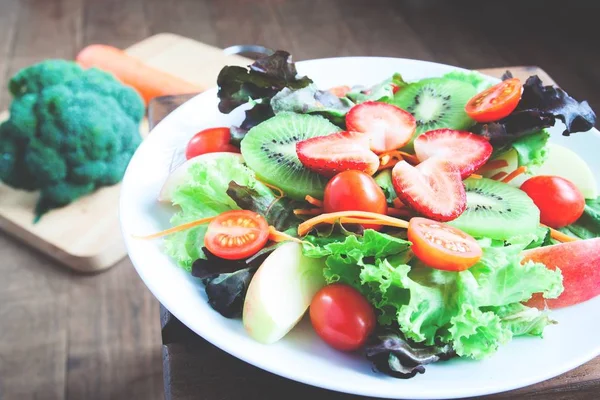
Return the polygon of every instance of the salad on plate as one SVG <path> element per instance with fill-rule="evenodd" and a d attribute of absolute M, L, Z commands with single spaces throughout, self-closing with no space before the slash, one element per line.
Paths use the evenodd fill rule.
<path fill-rule="evenodd" d="M 336 350 L 362 352 L 377 371 L 399 378 L 410 378 L 425 371 L 424 365 L 457 357 L 479 360 L 492 356 L 500 346 L 519 336 L 540 336 L 555 323 L 550 310 L 582 303 L 600 294 L 600 201 L 593 172 L 575 152 L 549 142 L 549 127 L 562 123 L 564 136 L 593 129 L 597 117 L 586 102 L 578 102 L 557 86 L 544 86 L 536 75 L 523 82 L 507 73 L 498 84 L 478 72 L 458 72 L 407 82 L 400 71 L 374 86 L 319 88 L 309 77 L 299 76 L 288 52 L 278 51 L 246 68 L 231 66 L 223 68 L 218 77 L 219 110 L 225 114 L 241 107 L 246 116 L 239 126 L 214 127 L 196 133 L 181 151 L 187 160 L 172 170 L 160 193 L 159 200 L 176 206 L 169 229 L 139 238 L 164 240 L 164 250 L 179 266 L 201 280 L 210 306 L 225 318 L 240 318 L 249 336 L 266 345 L 282 339 L 307 314 L 318 337 Z"/>

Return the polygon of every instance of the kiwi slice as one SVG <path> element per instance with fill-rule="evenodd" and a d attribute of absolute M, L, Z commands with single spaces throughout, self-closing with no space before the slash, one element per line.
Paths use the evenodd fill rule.
<path fill-rule="evenodd" d="M 410 84 L 398 91 L 392 100 L 393 104 L 409 112 L 415 117 L 417 125 L 416 134 L 407 147 L 411 150 L 414 139 L 420 134 L 433 129 L 445 128 L 461 130 L 469 128 L 474 122 L 466 113 L 464 109 L 466 104 L 478 91 L 472 84 L 454 79 L 442 78 L 428 78 Z"/>
<path fill-rule="evenodd" d="M 308 195 L 321 198 L 327 182 L 326 178 L 304 167 L 299 160 L 296 151 L 296 143 L 303 140 L 319 136 L 323 136 L 340 131 L 338 127 L 324 118 L 319 116 L 290 113 L 280 113 L 252 128 L 246 135 L 241 143 L 241 152 L 246 164 L 255 171 L 262 180 L 283 190 L 287 196 L 301 201 Z"/>
<path fill-rule="evenodd" d="M 521 190 L 504 183 L 489 179 L 468 179 L 464 181 L 467 199 L 467 208 L 459 217 L 448 223 L 475 237 L 485 237 L 500 240 L 506 240 L 514 236 L 534 233 L 539 226 L 540 220 L 540 212 L 531 199 Z"/>

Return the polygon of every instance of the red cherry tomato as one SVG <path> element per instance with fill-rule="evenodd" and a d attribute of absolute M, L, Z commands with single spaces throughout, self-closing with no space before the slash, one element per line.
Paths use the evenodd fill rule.
<path fill-rule="evenodd" d="M 194 135 L 186 147 L 186 159 L 190 159 L 203 154 L 217 152 L 234 152 L 239 153 L 239 149 L 229 143 L 231 138 L 230 133 L 230 129 L 226 127 L 218 127 L 203 130 Z"/>
<path fill-rule="evenodd" d="M 409 220 L 408 235 L 408 240 L 413 243 L 411 248 L 416 256 L 428 266 L 437 269 L 451 271 L 462 271 L 467 269 L 476 263 L 482 257 L 482 250 L 474 238 L 462 231 L 446 224 L 424 218 L 416 217 Z"/>
<path fill-rule="evenodd" d="M 540 210 L 540 219 L 541 223 L 554 228 L 560 228 L 575 222 L 583 213 L 585 205 L 585 201 L 584 197 L 576 186 L 568 180 L 557 176 L 536 176 L 529 179 L 522 184 L 521 188 L 533 201 Z"/>
<path fill-rule="evenodd" d="M 395 94 L 402 88 L 396 84 L 392 83 L 391 86 L 392 86 L 392 90 L 393 94 Z"/>
<path fill-rule="evenodd" d="M 323 207 L 326 213 L 342 211 L 364 211 L 385 214 L 387 213 L 387 201 L 382 189 L 377 184 L 371 176 L 361 171 L 353 170 L 349 170 L 340 173 L 333 177 L 326 186 L 324 193 Z M 364 225 L 363 227 L 367 229 L 378 229 L 382 226 L 376 225 Z"/>
<path fill-rule="evenodd" d="M 355 289 L 349 286 L 341 284 L 332 284 L 321 289 L 313 298 L 310 307 L 310 319 L 315 330 L 322 339 L 333 348 L 344 351 L 351 351 L 360 348 L 365 342 L 375 327 L 376 319 L 373 308 L 363 296 Z"/>
<path fill-rule="evenodd" d="M 466 104 L 465 111 L 474 120 L 482 123 L 496 121 L 509 115 L 516 107 L 521 97 L 522 85 L 519 79 L 515 78 L 510 78 L 476 95 Z"/>
<path fill-rule="evenodd" d="M 268 224 L 262 216 L 254 212 L 246 210 L 235 210 L 222 213 L 209 223 L 204 240 L 204 244 L 209 251 L 215 255 L 222 258 L 232 260 L 244 259 L 253 255 L 265 246 L 268 240 L 269 233 L 268 228 Z"/>

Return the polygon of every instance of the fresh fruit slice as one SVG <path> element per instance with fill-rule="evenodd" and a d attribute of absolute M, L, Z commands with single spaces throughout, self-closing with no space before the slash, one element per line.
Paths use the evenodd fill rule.
<path fill-rule="evenodd" d="M 306 311 L 313 297 L 325 284 L 323 273 L 324 263 L 323 259 L 309 258 L 302 254 L 302 245 L 294 242 L 289 242 L 282 245 L 270 254 L 257 271 L 250 284 L 245 299 L 243 313 L 243 325 L 250 336 L 259 342 L 267 344 L 275 342 L 288 333 L 299 321 Z"/>
<path fill-rule="evenodd" d="M 243 163 L 243 158 L 239 153 L 225 152 L 219 152 L 215 153 L 209 153 L 189 159 L 182 164 L 170 173 L 162 187 L 158 197 L 159 202 L 171 203 L 173 193 L 177 187 L 181 185 L 186 180 L 188 173 L 188 169 L 193 165 L 199 163 L 211 163 L 218 165 L 220 160 L 228 158 L 234 158 L 240 162 L 238 163 Z"/>
<path fill-rule="evenodd" d="M 421 214 L 437 221 L 449 221 L 455 219 L 465 210 L 466 204 L 465 190 L 458 170 L 450 162 L 436 158 L 431 158 L 414 167 L 405 161 L 401 161 L 395 165 L 392 171 L 392 178 L 394 187 L 399 199 Z"/>
<path fill-rule="evenodd" d="M 377 170 L 379 166 L 379 157 L 369 149 L 369 136 L 363 133 L 344 131 L 305 140 L 296 144 L 296 152 L 301 163 L 307 168 L 327 177 L 331 177 L 341 172 L 349 170 L 356 170 L 365 172 L 369 175 L 373 175 Z"/>
<path fill-rule="evenodd" d="M 563 146 L 552 143 L 548 143 L 548 156 L 543 165 L 533 171 L 535 175 L 550 175 L 559 176 L 572 182 L 581 192 L 586 199 L 594 199 L 598 197 L 598 186 L 595 177 L 587 163 L 575 152 Z"/>
<path fill-rule="evenodd" d="M 585 200 L 583 196 L 576 186 L 568 180 L 557 176 L 551 176 L 541 175 L 530 178 L 521 186 L 521 190 L 525 192 L 533 201 L 540 210 L 540 222 L 546 225 L 557 229 L 573 223 L 579 219 L 584 212 L 585 204 Z"/>
<path fill-rule="evenodd" d="M 253 255 L 263 248 L 268 241 L 269 233 L 269 226 L 264 217 L 257 213 L 247 210 L 233 210 L 222 213 L 212 220 L 208 226 L 204 239 L 204 245 L 209 251 L 218 257 L 230 260 L 238 260 L 247 258 Z"/>
<path fill-rule="evenodd" d="M 386 215 L 387 211 L 387 203 L 385 195 L 382 190 L 371 176 L 360 171 L 345 171 L 332 178 L 328 183 L 325 189 L 323 201 L 323 210 L 327 213 L 343 211 L 364 211 L 377 213 Z M 364 229 L 380 229 L 381 225 L 373 225 L 363 224 Z"/>
<path fill-rule="evenodd" d="M 247 165 L 263 180 L 282 189 L 290 197 L 297 200 L 302 200 L 306 195 L 321 198 L 327 181 L 324 177 L 304 167 L 298 158 L 296 151 L 296 144 L 301 141 L 318 136 L 325 136 L 341 130 L 323 117 L 318 116 L 288 113 L 282 113 L 265 121 L 251 129 L 242 140 L 241 147 L 242 154 Z"/>
<path fill-rule="evenodd" d="M 414 142 L 414 148 L 418 159 L 422 161 L 435 156 L 451 161 L 458 169 L 463 179 L 472 174 L 488 160 L 492 153 L 493 149 L 490 143 L 483 137 L 469 132 L 446 129 L 437 129 L 425 133 L 419 136 Z"/>
<path fill-rule="evenodd" d="M 477 122 L 483 123 L 495 121 L 499 120 L 509 115 L 516 107 L 521 97 L 522 89 L 522 85 L 519 79 L 515 78 L 510 78 L 479 93 L 469 100 L 465 107 L 466 113 Z"/>
<path fill-rule="evenodd" d="M 468 179 L 464 181 L 467 201 L 466 208 L 462 215 L 448 224 L 460 229 L 477 238 L 485 237 L 500 240 L 505 240 L 518 235 L 524 235 L 535 232 L 539 225 L 540 219 L 539 210 L 528 196 L 522 191 L 507 184 L 489 179 L 484 178 L 480 179 Z"/>
<path fill-rule="evenodd" d="M 462 271 L 467 269 L 474 265 L 482 256 L 482 250 L 474 238 L 462 231 L 449 225 L 423 218 L 415 217 L 410 220 L 407 233 L 408 239 L 412 244 L 411 248 L 415 255 L 419 259 L 428 266 L 437 269 L 451 271 Z"/>
<path fill-rule="evenodd" d="M 487 178 L 491 178 L 501 173 L 505 176 L 514 171 L 519 167 L 518 162 L 518 156 L 517 151 L 511 148 L 511 149 L 495 157 L 491 161 L 495 161 L 497 160 L 506 162 L 506 165 L 498 168 L 487 169 L 481 174 Z M 515 186 L 517 187 L 527 178 L 522 178 L 523 176 L 526 177 L 529 175 L 522 175 L 511 181 L 511 186 Z M 514 181 L 519 181 L 519 184 L 515 184 Z M 487 164 L 482 167 L 487 167 Z"/>
<path fill-rule="evenodd" d="M 600 238 L 581 240 L 527 250 L 523 252 L 523 263 L 529 261 L 544 263 L 548 269 L 558 268 L 562 271 L 564 291 L 557 299 L 544 299 L 541 294 L 535 294 L 531 300 L 525 304 L 542 310 L 547 308 L 554 309 L 578 304 L 600 295 Z"/>
<path fill-rule="evenodd" d="M 346 114 L 346 126 L 349 131 L 354 131 L 366 133 L 370 136 L 370 148 L 377 154 L 398 149 L 408 143 L 412 138 L 416 128 L 416 122 L 413 116 L 409 113 L 393 105 L 379 102 L 368 101 L 355 106 Z"/>
<path fill-rule="evenodd" d="M 343 351 L 352 351 L 362 347 L 376 326 L 376 317 L 373 307 L 361 293 L 351 286 L 338 283 L 323 287 L 314 297 L 310 306 L 310 317 L 313 327 L 319 336 L 328 344 L 335 349 Z"/>
<path fill-rule="evenodd" d="M 472 84 L 452 79 L 440 78 L 428 78 L 410 84 L 402 88 L 394 97 L 393 104 L 409 112 L 415 117 L 417 126 L 416 131 L 417 135 L 413 136 L 413 139 L 420 134 L 435 129 L 446 128 L 464 130 L 470 127 L 474 122 L 466 113 L 464 108 L 469 99 L 476 94 L 476 89 Z M 412 148 L 412 142 L 410 142 L 406 149 Z"/>

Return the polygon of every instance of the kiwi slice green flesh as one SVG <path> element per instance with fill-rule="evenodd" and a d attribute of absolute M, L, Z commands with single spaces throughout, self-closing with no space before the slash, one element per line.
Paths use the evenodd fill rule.
<path fill-rule="evenodd" d="M 489 179 L 468 179 L 464 181 L 467 198 L 467 209 L 456 219 L 448 223 L 473 236 L 479 238 L 484 237 L 500 240 L 506 240 L 514 236 L 534 233 L 539 226 L 540 220 L 540 212 L 531 199 L 521 190 L 504 183 Z"/>
<path fill-rule="evenodd" d="M 411 148 L 413 140 L 420 134 L 433 129 L 445 128 L 461 130 L 469 128 L 474 122 L 466 113 L 464 109 L 466 104 L 477 92 L 476 88 L 469 83 L 447 78 L 428 78 L 410 84 L 398 92 L 394 97 L 393 104 L 409 112 L 415 117 L 417 125 L 416 133 L 410 143 Z"/>
<path fill-rule="evenodd" d="M 249 131 L 241 142 L 241 152 L 246 164 L 255 171 L 258 177 L 262 180 L 283 190 L 287 196 L 302 201 L 306 195 L 322 198 L 327 179 L 303 166 L 298 158 L 296 151 L 296 143 L 303 140 L 319 136 L 323 136 L 340 131 L 340 128 L 322 117 L 318 116 L 288 113 L 281 113 L 255 126 Z"/>

